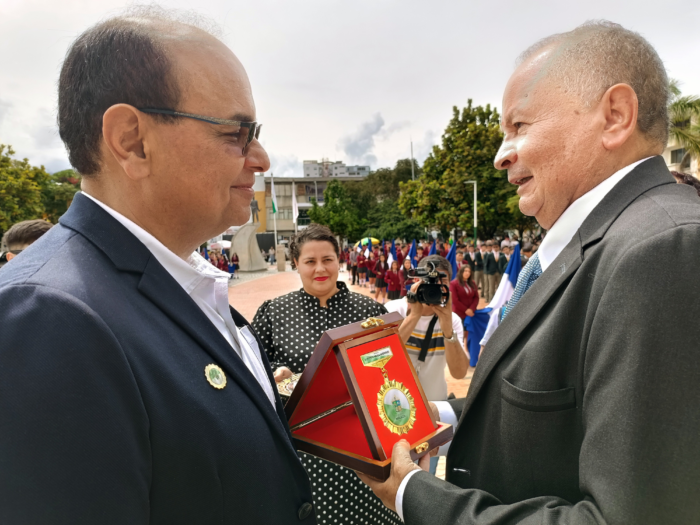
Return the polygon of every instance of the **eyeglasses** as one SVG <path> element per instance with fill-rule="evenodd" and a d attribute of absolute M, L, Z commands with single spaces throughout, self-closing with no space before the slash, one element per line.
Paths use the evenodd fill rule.
<path fill-rule="evenodd" d="M 244 156 L 247 154 L 248 148 L 253 139 L 258 139 L 262 125 L 255 122 L 245 122 L 218 118 L 186 113 L 167 109 L 151 108 L 138 108 L 140 112 L 155 114 L 161 114 L 193 119 L 217 125 L 229 126 L 237 129 L 225 134 L 236 137 L 236 144 L 240 146 L 240 154 Z"/>

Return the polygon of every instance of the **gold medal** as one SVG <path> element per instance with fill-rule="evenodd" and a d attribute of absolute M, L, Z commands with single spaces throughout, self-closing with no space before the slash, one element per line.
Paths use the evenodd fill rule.
<path fill-rule="evenodd" d="M 384 378 L 384 382 L 377 395 L 377 405 L 379 414 L 385 426 L 393 433 L 401 435 L 409 432 L 415 424 L 416 418 L 416 409 L 414 400 L 408 389 L 401 382 L 390 380 L 384 367 L 393 356 L 390 346 L 360 356 L 363 364 L 368 367 L 380 368 Z"/>
<path fill-rule="evenodd" d="M 205 367 L 205 376 L 207 380 L 211 386 L 217 389 L 222 389 L 226 386 L 227 380 L 225 375 L 222 369 L 218 366 L 214 364 L 210 364 Z"/>

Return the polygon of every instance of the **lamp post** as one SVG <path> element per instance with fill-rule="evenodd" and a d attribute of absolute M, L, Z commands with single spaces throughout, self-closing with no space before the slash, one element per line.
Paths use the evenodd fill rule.
<path fill-rule="evenodd" d="M 477 237 L 477 182 L 474 180 L 470 181 L 465 181 L 464 184 L 473 184 L 474 186 L 473 212 L 474 218 L 474 242 L 476 247 Z"/>

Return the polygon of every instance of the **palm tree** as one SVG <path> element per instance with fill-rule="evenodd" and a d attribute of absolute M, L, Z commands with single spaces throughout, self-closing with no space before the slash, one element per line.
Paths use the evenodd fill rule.
<path fill-rule="evenodd" d="M 685 153 L 680 163 L 681 169 L 690 165 L 690 157 L 700 159 L 700 97 L 691 95 L 682 96 L 678 81 L 673 79 L 670 82 L 671 100 L 669 104 L 668 109 L 670 120 L 670 127 L 669 132 L 671 140 L 676 142 L 681 148 L 685 149 Z"/>

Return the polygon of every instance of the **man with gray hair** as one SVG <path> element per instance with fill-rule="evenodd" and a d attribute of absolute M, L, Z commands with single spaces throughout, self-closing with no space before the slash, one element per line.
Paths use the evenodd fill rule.
<path fill-rule="evenodd" d="M 675 184 L 662 157 L 668 134 L 668 81 L 662 62 L 651 45 L 639 35 L 610 22 L 593 22 L 541 41 L 524 53 L 504 92 L 502 125 L 505 138 L 494 162 L 518 188 L 521 212 L 534 217 L 549 233 L 521 273 L 502 322 L 483 350 L 464 404 L 451 403 L 460 421 L 446 459 L 446 482 L 424 473 L 410 460 L 408 442 L 399 442 L 393 450 L 392 474 L 385 483 L 364 479 L 382 499 L 410 525 L 473 524 L 595 524 L 622 525 L 697 524 L 700 516 L 700 361 L 697 357 L 700 334 L 700 292 L 695 269 L 700 258 L 700 201 L 692 188 Z"/>
<path fill-rule="evenodd" d="M 296 452 L 262 345 L 246 320 L 228 305 L 228 274 L 209 265 L 195 250 L 205 241 L 249 219 L 255 174 L 269 169 L 269 158 L 257 139 L 260 129 L 247 73 L 232 51 L 198 23 L 155 8 L 138 8 L 123 16 L 109 19 L 85 31 L 69 49 L 59 77 L 58 126 L 73 165 L 82 175 L 82 189 L 58 224 L 21 254 L 22 264 L 10 264 L 0 274 L 0 304 L 12 306 L 0 310 L 0 524 L 150 525 L 316 523 L 309 480 Z"/>

